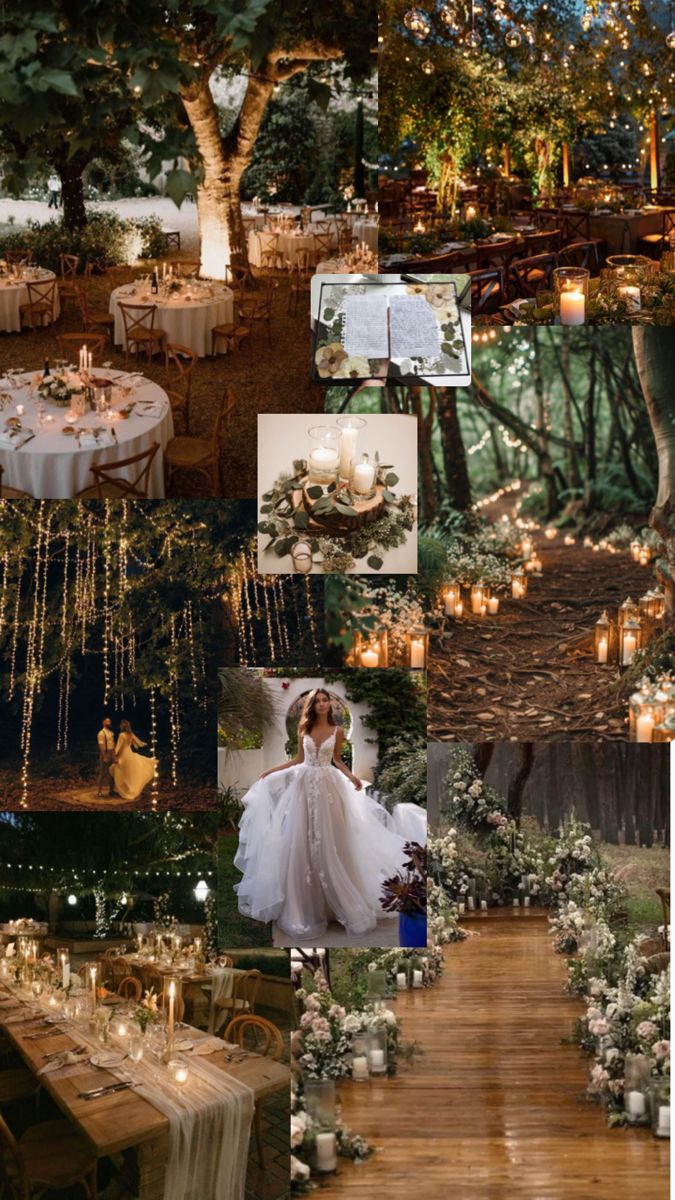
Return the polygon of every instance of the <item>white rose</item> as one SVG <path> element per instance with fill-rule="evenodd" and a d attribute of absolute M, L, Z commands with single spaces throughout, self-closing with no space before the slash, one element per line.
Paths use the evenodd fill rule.
<path fill-rule="evenodd" d="M 309 1166 L 303 1163 L 293 1155 L 291 1155 L 290 1163 L 291 1165 L 291 1180 L 305 1181 L 309 1178 L 310 1172 Z"/>

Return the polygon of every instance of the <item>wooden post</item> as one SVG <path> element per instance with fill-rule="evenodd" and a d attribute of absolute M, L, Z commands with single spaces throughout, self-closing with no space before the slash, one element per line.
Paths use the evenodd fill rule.
<path fill-rule="evenodd" d="M 570 184 L 569 161 L 569 148 L 567 143 L 563 143 L 562 148 L 562 159 L 563 181 L 563 187 L 568 188 Z"/>
<path fill-rule="evenodd" d="M 650 188 L 654 191 L 658 190 L 659 186 L 659 164 L 658 141 L 658 124 L 656 111 L 652 110 L 650 114 Z"/>
<path fill-rule="evenodd" d="M 510 151 L 508 144 L 504 144 L 503 149 L 503 170 L 505 178 L 508 178 L 511 174 Z"/>

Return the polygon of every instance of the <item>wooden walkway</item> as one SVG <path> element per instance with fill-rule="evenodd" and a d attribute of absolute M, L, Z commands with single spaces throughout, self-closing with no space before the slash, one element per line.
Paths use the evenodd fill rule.
<path fill-rule="evenodd" d="M 339 1088 L 344 1122 L 376 1145 L 380 1151 L 365 1164 L 343 1163 L 327 1188 L 331 1198 L 342 1196 L 347 1200 L 535 1200 L 666 1200 L 669 1142 L 655 1140 L 647 1129 L 607 1129 L 602 1109 L 585 1097 L 588 1061 L 568 1038 L 582 1006 L 563 991 L 565 960 L 553 952 L 546 917 L 539 911 L 496 910 L 468 921 L 465 928 L 481 934 L 445 949 L 446 968 L 439 984 L 430 991 L 403 994 L 394 1005 L 402 1020 L 403 1039 L 419 1041 L 425 1053 L 386 1082 L 344 1083 Z"/>

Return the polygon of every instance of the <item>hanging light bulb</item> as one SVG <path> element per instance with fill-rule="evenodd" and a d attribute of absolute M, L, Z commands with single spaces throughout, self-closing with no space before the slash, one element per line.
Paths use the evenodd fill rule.
<path fill-rule="evenodd" d="M 675 28 L 666 36 L 666 45 L 670 50 L 675 49 Z"/>
<path fill-rule="evenodd" d="M 520 31 L 516 29 L 509 29 L 505 35 L 505 42 L 508 47 L 512 48 L 516 48 L 520 46 L 522 41 L 522 37 Z"/>
<path fill-rule="evenodd" d="M 589 31 L 593 23 L 593 16 L 589 11 L 585 11 L 582 15 L 580 19 L 580 23 L 581 27 L 585 32 Z"/>
<path fill-rule="evenodd" d="M 444 4 L 439 11 L 439 17 L 441 22 L 448 30 L 453 32 L 458 30 L 459 24 L 456 11 L 452 5 L 448 4 Z"/>
<path fill-rule="evenodd" d="M 422 63 L 421 68 L 422 72 L 427 75 L 432 75 L 435 71 L 435 64 L 431 60 L 427 59 Z"/>
<path fill-rule="evenodd" d="M 473 29 L 467 34 L 466 41 L 466 45 L 471 49 L 477 49 L 480 47 L 482 40 L 481 36 L 477 30 Z"/>
<path fill-rule="evenodd" d="M 412 8 L 405 13 L 404 18 L 404 24 L 409 31 L 419 40 L 425 40 L 430 33 L 431 27 L 429 19 L 426 13 L 422 9 Z"/>
<path fill-rule="evenodd" d="M 194 889 L 194 894 L 198 902 L 204 903 L 209 893 L 209 889 L 208 886 L 204 880 L 199 880 Z"/>
<path fill-rule="evenodd" d="M 68 894 L 67 901 L 69 905 L 73 906 L 77 904 L 77 896 L 73 894 Z"/>

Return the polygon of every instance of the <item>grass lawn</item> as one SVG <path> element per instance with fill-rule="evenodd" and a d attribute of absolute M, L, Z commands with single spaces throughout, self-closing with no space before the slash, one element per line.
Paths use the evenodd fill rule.
<path fill-rule="evenodd" d="M 234 867 L 233 860 L 238 845 L 238 834 L 232 833 L 220 837 L 218 843 L 218 945 L 224 953 L 232 949 L 248 949 L 256 947 L 271 948 L 272 936 L 271 925 L 259 923 L 239 914 L 237 906 L 237 896 L 233 889 L 235 884 L 241 880 L 241 873 Z"/>
<path fill-rule="evenodd" d="M 667 888 L 669 884 L 670 858 L 669 849 L 665 847 L 653 847 L 649 848 L 601 843 L 601 853 L 606 864 L 628 889 L 627 908 L 630 926 L 637 932 L 645 928 L 663 924 L 664 916 L 660 899 L 655 893 L 655 888 Z"/>

